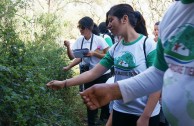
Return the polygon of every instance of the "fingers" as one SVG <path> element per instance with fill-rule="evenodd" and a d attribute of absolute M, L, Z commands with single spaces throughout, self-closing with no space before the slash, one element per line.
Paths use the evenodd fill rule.
<path fill-rule="evenodd" d="M 69 70 L 65 67 L 62 69 L 65 71 Z"/>
<path fill-rule="evenodd" d="M 94 110 L 98 108 L 96 105 L 92 104 L 92 102 L 88 102 L 86 105 L 90 110 Z"/>
<path fill-rule="evenodd" d="M 94 110 L 98 108 L 99 108 L 100 105 L 99 104 L 98 100 L 93 96 L 92 92 L 89 91 L 92 91 L 87 89 L 83 92 L 80 92 L 80 94 L 83 100 L 83 103 L 86 104 L 86 105 L 89 109 Z"/>
<path fill-rule="evenodd" d="M 83 96 L 82 99 L 83 99 L 83 103 L 86 104 L 86 105 L 89 109 L 94 110 L 98 108 L 90 99 L 91 98 L 89 98 L 85 96 Z"/>
<path fill-rule="evenodd" d="M 55 80 L 53 80 L 49 82 L 45 85 L 49 88 L 52 89 L 54 89 L 55 91 L 54 85 L 53 87 Z"/>
<path fill-rule="evenodd" d="M 49 82 L 45 85 L 48 87 L 49 87 L 53 84 L 54 80 Z"/>
<path fill-rule="evenodd" d="M 66 67 L 63 67 L 63 71 L 68 71 L 70 69 L 67 65 Z"/>
<path fill-rule="evenodd" d="M 70 42 L 66 40 L 65 39 L 64 44 L 65 46 L 69 46 L 70 44 Z"/>

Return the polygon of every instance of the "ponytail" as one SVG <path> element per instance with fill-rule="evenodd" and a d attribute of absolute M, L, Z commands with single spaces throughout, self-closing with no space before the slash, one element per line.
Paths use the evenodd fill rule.
<path fill-rule="evenodd" d="M 136 24 L 134 28 L 136 32 L 142 34 L 146 36 L 148 36 L 147 29 L 146 30 L 146 25 L 145 21 L 143 17 L 139 11 L 134 11 L 135 18 L 137 19 L 136 22 Z"/>

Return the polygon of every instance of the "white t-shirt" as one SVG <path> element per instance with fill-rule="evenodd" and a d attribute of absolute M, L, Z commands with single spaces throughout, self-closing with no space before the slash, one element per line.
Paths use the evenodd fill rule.
<path fill-rule="evenodd" d="M 137 40 L 134 41 L 129 43 L 124 43 L 122 39 L 121 42 L 115 44 L 110 48 L 108 53 L 100 62 L 100 64 L 108 68 L 112 67 L 114 64 L 115 77 L 115 81 L 117 81 L 129 78 L 134 76 L 142 72 L 147 69 L 146 64 L 147 63 L 148 66 L 151 66 L 153 62 L 155 54 L 156 43 L 152 39 L 148 38 L 145 43 L 145 48 L 146 46 L 145 53 L 146 51 L 147 62 L 146 62 L 145 55 L 143 49 L 143 44 L 146 36 L 140 35 Z M 140 98 L 138 98 L 126 104 L 123 103 L 123 100 L 115 100 L 113 105 L 113 109 L 120 112 L 125 113 L 132 114 L 140 116 L 143 112 L 147 102 L 148 98 L 148 96 L 144 96 Z M 158 102 L 152 114 L 152 116 L 158 115 L 160 111 L 160 106 Z"/>
<path fill-rule="evenodd" d="M 136 76 L 132 79 L 128 79 L 124 80 L 118 82 L 124 101 L 127 102 L 132 99 L 150 92 L 158 90 L 161 87 L 163 82 L 162 95 L 162 106 L 164 114 L 171 126 L 194 126 L 194 0 L 182 0 L 174 2 L 168 10 L 160 24 L 159 35 L 159 39 L 157 47 L 157 52 L 156 59 L 154 63 L 155 68 L 151 68 L 146 71 L 142 74 Z"/>
<path fill-rule="evenodd" d="M 108 47 L 109 47 L 105 40 L 101 37 L 94 34 L 93 35 L 93 39 L 91 51 L 93 51 L 100 48 L 102 50 Z M 83 46 L 82 48 L 88 48 L 90 50 L 91 41 L 92 37 L 88 40 L 87 40 L 82 36 L 80 37 L 79 37 L 73 45 L 72 50 L 78 49 L 82 49 L 81 48 L 82 40 L 83 42 Z M 99 58 L 92 56 L 93 57 L 88 57 L 82 58 L 82 63 L 80 63 L 80 65 L 83 64 L 90 64 L 90 69 L 92 69 L 100 60 Z M 84 38 L 84 42 L 83 40 Z"/>

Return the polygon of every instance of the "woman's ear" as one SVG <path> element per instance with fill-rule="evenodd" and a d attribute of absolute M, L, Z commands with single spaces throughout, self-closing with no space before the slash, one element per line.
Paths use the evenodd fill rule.
<path fill-rule="evenodd" d="M 121 20 L 121 23 L 128 23 L 128 16 L 126 15 L 124 15 Z"/>

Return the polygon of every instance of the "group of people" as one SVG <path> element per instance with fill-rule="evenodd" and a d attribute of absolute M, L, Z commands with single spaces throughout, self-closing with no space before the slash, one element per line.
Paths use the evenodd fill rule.
<path fill-rule="evenodd" d="M 90 117 L 89 113 L 97 110 L 97 108 L 107 106 L 111 101 L 110 108 L 110 117 L 106 116 L 108 120 L 106 126 L 159 126 L 160 112 L 160 106 L 159 101 L 161 97 L 162 109 L 166 118 L 171 126 L 194 126 L 194 95 L 193 91 L 194 85 L 194 36 L 194 22 L 193 18 L 194 8 L 194 0 L 175 0 L 172 4 L 160 23 L 159 28 L 158 39 L 154 40 L 148 37 L 147 31 L 145 25 L 145 21 L 140 13 L 136 11 L 128 4 L 119 4 L 112 7 L 110 9 L 106 14 L 106 25 L 113 35 L 121 37 L 121 40 L 109 48 L 104 39 L 101 37 L 102 43 L 95 41 L 97 36 L 92 34 L 93 23 L 90 28 L 87 24 L 91 24 L 88 21 L 84 23 L 81 21 L 78 22 L 78 27 L 83 37 L 78 38 L 75 45 L 77 45 L 76 49 L 85 44 L 90 51 L 84 58 L 75 58 L 72 65 L 69 68 L 76 64 L 83 62 L 87 63 L 90 62 L 89 68 L 78 76 L 62 81 L 55 80 L 51 81 L 46 84 L 50 89 L 59 89 L 82 84 L 86 87 L 84 91 L 80 93 L 88 109 L 88 126 L 92 126 L 96 125 L 95 120 L 95 116 Z M 104 83 L 111 76 L 107 76 L 106 72 L 113 67 L 114 69 L 114 81 L 109 84 Z M 98 46 L 100 45 L 103 51 L 98 51 Z"/>

